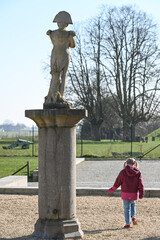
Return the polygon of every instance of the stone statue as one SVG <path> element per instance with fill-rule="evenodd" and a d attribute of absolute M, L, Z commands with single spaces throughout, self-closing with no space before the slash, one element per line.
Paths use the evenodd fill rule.
<path fill-rule="evenodd" d="M 66 29 L 68 25 L 68 24 L 72 24 L 72 20 L 70 15 L 68 12 L 62 11 L 61 10 L 55 17 L 53 21 L 57 23 L 59 29 L 55 30 L 48 30 L 46 34 L 50 37 L 51 41 L 53 44 L 53 49 L 51 55 L 51 59 L 50 64 L 51 68 L 51 72 L 50 72 L 52 77 L 51 79 L 50 86 L 48 94 L 45 98 L 45 102 L 44 105 L 48 105 L 46 104 L 52 105 L 63 104 L 65 105 L 70 104 L 63 98 L 66 83 L 67 73 L 69 65 L 70 60 L 70 56 L 69 47 L 74 48 L 75 46 L 75 32 L 73 31 L 67 31 Z"/>

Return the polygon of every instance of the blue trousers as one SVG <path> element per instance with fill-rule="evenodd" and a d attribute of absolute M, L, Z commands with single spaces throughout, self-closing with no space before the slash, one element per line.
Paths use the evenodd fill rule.
<path fill-rule="evenodd" d="M 135 201 L 125 200 L 123 200 L 124 209 L 124 213 L 125 219 L 126 224 L 131 224 L 131 217 L 136 215 L 136 210 Z"/>

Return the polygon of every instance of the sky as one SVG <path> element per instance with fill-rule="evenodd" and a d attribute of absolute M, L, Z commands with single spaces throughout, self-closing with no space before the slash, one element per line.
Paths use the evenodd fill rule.
<path fill-rule="evenodd" d="M 52 49 L 52 45 L 49 38 L 46 34 L 47 29 L 57 29 L 57 24 L 52 22 L 56 14 L 60 11 L 65 11 L 69 12 L 74 23 L 81 22 L 97 15 L 102 5 L 115 6 L 128 5 L 135 5 L 140 10 L 144 11 L 155 19 L 158 25 L 160 25 L 160 16 L 159 12 L 160 6 L 160 0 L 79 0 L 77 1 L 73 0 L 0 0 L 0 124 L 2 124 L 9 121 L 15 124 L 19 123 L 23 123 L 28 126 L 31 126 L 35 124 L 32 120 L 25 117 L 25 110 L 32 109 L 43 109 L 44 98 L 48 92 L 50 80 L 50 75 L 45 72 L 44 68 L 49 61 L 49 57 Z"/>

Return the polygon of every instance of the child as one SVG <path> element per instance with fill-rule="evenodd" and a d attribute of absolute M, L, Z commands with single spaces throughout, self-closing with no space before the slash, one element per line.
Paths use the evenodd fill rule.
<path fill-rule="evenodd" d="M 112 193 L 114 191 L 121 185 L 121 197 L 123 200 L 124 209 L 124 213 L 126 224 L 123 228 L 130 228 L 131 220 L 132 218 L 133 225 L 137 225 L 137 221 L 135 216 L 136 214 L 135 200 L 139 199 L 138 198 L 142 199 L 144 195 L 144 187 L 142 178 L 141 173 L 137 167 L 137 163 L 135 159 L 131 158 L 129 158 L 124 164 L 124 168 L 119 174 L 113 186 L 113 187 L 108 190 L 108 193 Z"/>

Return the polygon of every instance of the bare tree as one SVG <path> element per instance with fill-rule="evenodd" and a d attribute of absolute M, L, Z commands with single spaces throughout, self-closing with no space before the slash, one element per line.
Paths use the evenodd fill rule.
<path fill-rule="evenodd" d="M 102 101 L 105 96 L 105 83 L 101 64 L 102 58 L 101 42 L 103 36 L 101 18 L 99 17 L 95 19 L 92 19 L 87 26 L 88 26 L 85 30 L 85 36 L 82 34 L 81 36 L 77 34 L 75 51 L 72 51 L 72 55 L 71 64 L 69 72 L 69 76 L 71 83 L 72 94 L 75 93 L 74 97 L 75 97 L 74 101 L 76 105 L 85 107 L 88 111 L 88 119 L 91 124 L 92 135 L 92 139 L 96 140 L 100 140 L 100 128 L 103 121 L 103 114 Z"/>
<path fill-rule="evenodd" d="M 74 102 L 88 109 L 90 122 L 92 127 L 92 132 L 96 140 L 100 139 L 99 130 L 105 117 L 104 112 L 105 108 L 103 99 L 110 95 L 112 99 L 110 106 L 122 120 L 123 124 L 123 140 L 128 142 L 131 138 L 131 128 L 132 130 L 133 141 L 135 136 L 135 127 L 138 123 L 149 121 L 157 112 L 159 103 L 160 77 L 160 52 L 158 46 L 157 27 L 152 18 L 148 17 L 145 12 L 137 11 L 134 7 L 128 6 L 124 6 L 119 8 L 111 8 L 103 7 L 102 11 L 99 16 L 91 19 L 83 29 L 84 33 L 77 36 L 77 45 L 75 50 L 73 51 L 69 75 L 71 82 L 70 88 L 74 97 Z"/>
<path fill-rule="evenodd" d="M 103 43 L 103 53 L 105 57 L 105 61 L 102 63 L 108 88 L 113 98 L 114 102 L 113 107 L 117 112 L 123 121 L 123 140 L 126 141 L 130 140 L 130 127 L 132 124 L 133 134 L 134 137 L 136 124 L 147 121 L 152 118 L 156 111 L 159 104 L 159 97 L 160 69 L 159 67 L 160 53 L 157 42 L 157 30 L 156 26 L 153 22 L 153 20 L 144 13 L 140 11 L 136 11 L 132 6 L 125 6 L 120 8 L 109 8 L 111 9 L 104 8 L 105 16 L 104 20 L 105 22 L 104 36 L 105 40 Z"/>
<path fill-rule="evenodd" d="M 113 106 L 113 97 L 108 95 L 104 100 L 102 105 L 103 107 L 104 117 L 101 129 L 102 136 L 104 136 L 107 131 L 107 135 L 106 137 L 110 139 L 122 139 L 121 132 L 122 134 L 122 120 L 112 106 Z"/>

